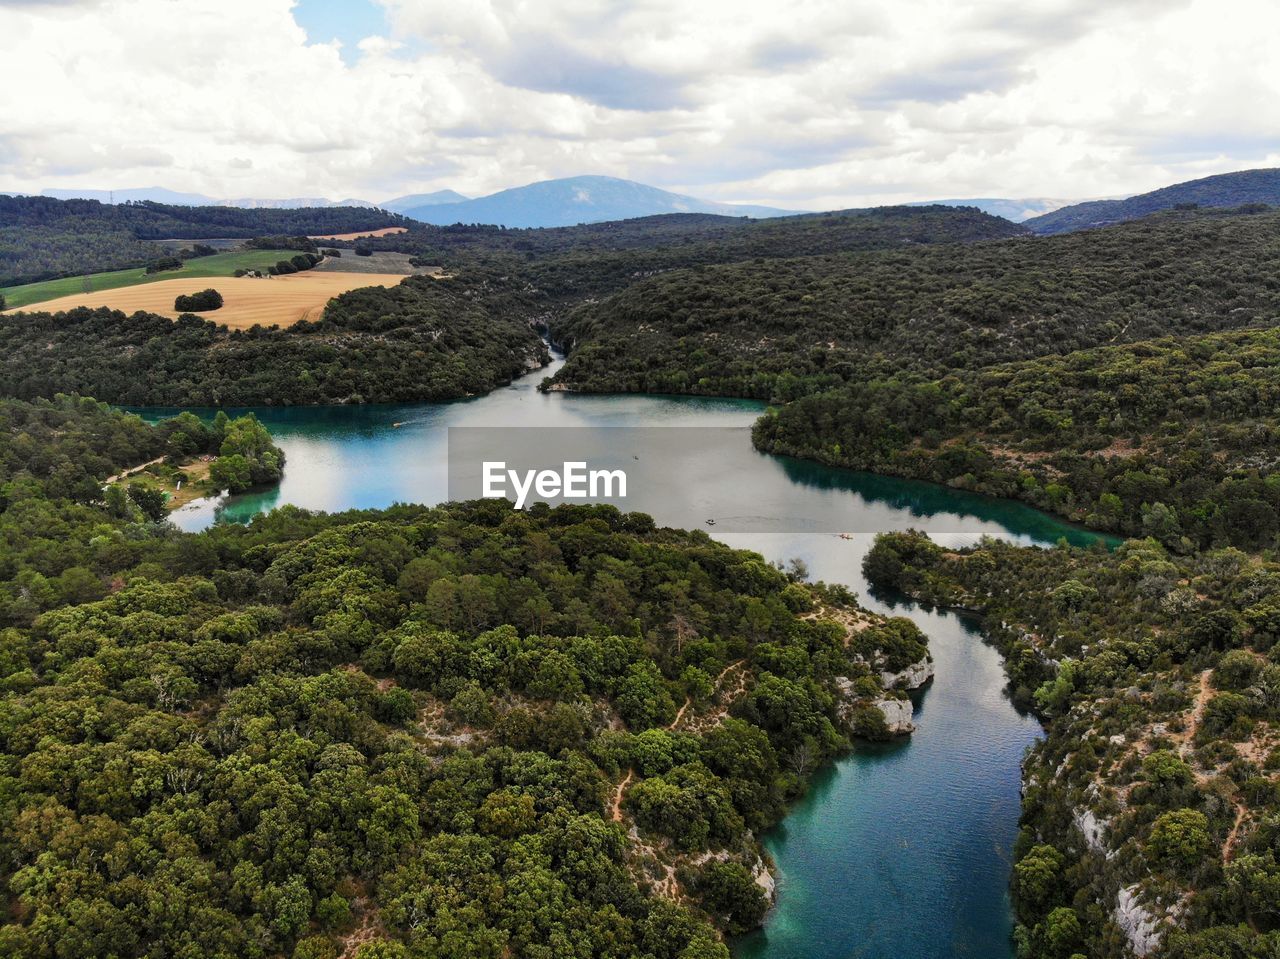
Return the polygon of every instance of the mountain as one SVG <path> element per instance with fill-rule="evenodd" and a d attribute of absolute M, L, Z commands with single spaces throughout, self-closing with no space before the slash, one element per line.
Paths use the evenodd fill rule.
<path fill-rule="evenodd" d="M 158 187 L 117 190 L 113 191 L 90 189 L 44 189 L 41 195 L 57 199 L 90 199 L 105 203 L 117 203 L 147 201 L 180 206 L 219 206 L 255 209 L 282 209 L 352 207 L 374 208 L 374 204 L 364 200 L 351 198 L 336 201 L 318 197 L 305 197 L 276 199 L 244 198 L 216 198 L 201 194 L 177 192 Z"/>
<path fill-rule="evenodd" d="M 1242 171 L 1196 179 L 1120 200 L 1101 200 L 1074 204 L 1025 221 L 1025 225 L 1038 234 L 1055 234 L 1123 222 L 1184 205 L 1228 208 L 1257 203 L 1280 206 L 1280 169 L 1271 168 Z"/>
<path fill-rule="evenodd" d="M 375 204 L 365 200 L 350 198 L 335 201 L 320 197 L 299 197 L 279 199 L 237 198 L 214 200 L 212 205 L 227 206 L 254 209 L 282 209 L 348 207 L 376 208 Z"/>
<path fill-rule="evenodd" d="M 177 192 L 157 187 L 118 190 L 72 189 L 46 189 L 41 192 L 42 196 L 63 200 L 76 199 L 96 200 L 103 203 L 117 203 L 147 201 L 173 205 L 194 206 L 206 206 L 219 205 L 220 201 L 201 194 Z"/>
<path fill-rule="evenodd" d="M 711 213 L 762 218 L 789 215 L 796 212 L 766 207 L 720 203 L 674 193 L 632 181 L 602 176 L 580 176 L 537 182 L 474 199 L 457 202 L 425 204 L 397 211 L 429 224 L 477 223 L 514 227 L 556 227 L 633 218 L 668 213 Z"/>
<path fill-rule="evenodd" d="M 453 190 L 446 189 L 430 193 L 412 194 L 385 201 L 379 205 L 383 208 L 391 212 L 402 213 L 412 208 L 468 201 L 469 198 Z"/>
<path fill-rule="evenodd" d="M 1032 218 L 1058 209 L 1077 201 L 1040 197 L 1042 198 L 1019 198 L 1015 199 L 999 198 L 945 199 L 938 200 L 918 201 L 906 205 L 915 206 L 934 205 L 975 207 L 983 212 L 1020 223 Z"/>

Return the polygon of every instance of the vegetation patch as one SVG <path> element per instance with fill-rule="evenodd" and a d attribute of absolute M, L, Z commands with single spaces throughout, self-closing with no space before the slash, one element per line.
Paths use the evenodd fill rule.
<path fill-rule="evenodd" d="M 215 289 L 210 288 L 191 294 L 180 294 L 175 298 L 174 309 L 180 312 L 204 312 L 220 309 L 223 305 L 223 296 Z"/>

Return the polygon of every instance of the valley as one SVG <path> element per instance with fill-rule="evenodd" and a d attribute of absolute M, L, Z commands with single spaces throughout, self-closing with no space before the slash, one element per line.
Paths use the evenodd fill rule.
<path fill-rule="evenodd" d="M 333 868 L 316 875 L 301 851 L 284 867 L 245 850 L 279 825 L 246 805 L 228 830 L 187 853 L 208 880 L 172 894 L 218 918 L 200 929 L 146 925 L 144 940 L 200 950 L 228 948 L 259 922 L 278 951 L 383 937 L 422 949 L 450 934 L 467 949 L 535 954 L 539 921 L 596 946 L 616 913 L 625 955 L 716 957 L 973 954 L 1024 959 L 1139 956 L 1262 958 L 1272 946 L 1270 821 L 1276 811 L 1270 683 L 1280 506 L 1274 451 L 1276 212 L 1248 204 L 1238 209 L 1181 209 L 1048 238 L 971 208 L 899 207 L 755 221 L 694 213 L 538 231 L 412 224 L 333 243 L 342 256 L 284 277 L 164 280 L 53 301 L 0 317 L 0 393 L 17 399 L 7 414 L 0 532 L 13 556 L 0 589 L 13 637 L 10 708 L 36 718 L 56 688 L 138 721 L 183 727 L 165 750 L 167 784 L 125 806 L 103 797 L 100 747 L 137 759 L 138 737 L 122 719 L 99 747 L 70 732 L 10 741 L 24 804 L 60 803 L 70 821 L 98 814 L 131 836 L 139 818 L 171 816 L 187 796 L 215 802 L 245 763 L 289 799 L 337 810 L 340 835 L 295 808 L 300 849 L 328 848 Z M 611 455 L 628 462 L 628 509 L 448 502 L 446 431 L 463 426 L 618 428 L 723 428 L 698 448 L 647 448 L 621 430 Z M 178 507 L 169 526 L 139 515 L 99 480 L 154 458 L 170 413 L 209 423 L 218 409 L 253 412 L 287 462 L 279 480 Z M 173 320 L 174 283 L 226 287 L 221 311 Z M 74 796 L 32 771 L 69 750 L 83 755 Z M 280 924 L 278 891 L 245 898 L 220 891 L 242 881 L 298 890 L 297 919 Z M 60 918 L 82 904 L 24 886 L 22 914 Z M 550 890 L 539 920 L 505 890 L 500 874 Z M 17 920 L 0 933 L 36 952 L 49 943 L 38 924 Z M 128 893 L 108 882 L 87 897 L 99 910 L 129 909 Z M 237 294 L 245 283 L 282 293 L 258 314 Z M 262 769 L 290 748 L 316 758 L 276 775 Z M 28 816 L 13 835 L 26 871 L 37 827 Z M 333 270 L 392 262 L 427 275 Z M 439 905 L 475 897 L 484 905 L 461 916 Z M 146 423 L 77 396 L 140 409 Z M 116 679 L 103 689 L 79 678 L 108 668 Z"/>

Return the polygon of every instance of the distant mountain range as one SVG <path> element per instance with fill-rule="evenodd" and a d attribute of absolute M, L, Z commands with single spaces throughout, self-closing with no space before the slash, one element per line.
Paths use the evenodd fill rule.
<path fill-rule="evenodd" d="M 1228 208 L 1254 203 L 1280 205 L 1280 168 L 1241 171 L 1188 181 L 1124 199 L 1090 201 L 1067 206 L 1026 220 L 1024 224 L 1038 234 L 1055 234 L 1123 222 L 1184 205 L 1218 208 Z"/>
<path fill-rule="evenodd" d="M 720 203 L 671 192 L 632 181 L 604 176 L 580 176 L 537 182 L 474 199 L 443 203 L 434 202 L 397 210 L 407 216 L 430 224 L 478 223 L 514 227 L 554 227 L 633 218 L 668 213 L 711 213 L 733 216 L 768 217 L 789 215 L 798 212 L 761 206 Z"/>
<path fill-rule="evenodd" d="M 632 181 L 604 176 L 581 176 L 533 183 L 473 199 L 450 189 L 402 196 L 376 204 L 360 199 L 331 200 L 315 197 L 280 199 L 238 198 L 229 199 L 177 192 L 158 187 L 110 191 L 98 190 L 48 189 L 42 195 L 63 199 L 85 198 L 108 202 L 148 201 L 185 206 L 232 206 L 248 208 L 284 208 L 345 206 L 378 207 L 430 224 L 478 223 L 512 227 L 556 227 L 669 213 L 712 213 L 731 216 L 772 217 L 800 212 L 761 206 L 722 203 L 671 192 Z"/>
<path fill-rule="evenodd" d="M 40 195 L 64 200 L 73 199 L 91 199 L 106 203 L 117 203 L 146 201 L 179 206 L 223 206 L 244 208 L 281 209 L 342 207 L 358 207 L 373 208 L 375 204 L 359 199 L 330 200 L 318 197 L 304 197 L 281 199 L 239 198 L 217 198 L 201 194 L 177 192 L 158 187 L 109 191 L 89 189 L 45 189 Z"/>
<path fill-rule="evenodd" d="M 921 201 L 906 204 L 912 206 L 936 205 L 976 207 L 983 212 L 1020 223 L 1029 219 L 1055 210 L 1078 201 L 1066 199 L 1036 198 L 1007 199 L 1003 198 L 974 198 L 970 199 L 948 199 Z"/>
<path fill-rule="evenodd" d="M 63 199 L 86 198 L 115 203 L 146 200 L 173 205 L 287 209 L 305 207 L 378 207 L 430 224 L 478 223 L 514 227 L 556 227 L 674 213 L 704 213 L 761 218 L 792 215 L 801 212 L 764 206 L 716 202 L 667 191 L 633 181 L 605 176 L 579 176 L 541 181 L 472 199 L 452 190 L 404 195 L 375 204 L 361 199 L 332 200 L 316 197 L 277 199 L 242 198 L 220 199 L 201 194 L 177 192 L 158 187 L 115 191 L 48 189 L 42 195 Z M 1045 197 L 951 199 L 922 201 L 908 205 L 970 206 L 1023 224 L 1039 234 L 1054 234 L 1126 221 L 1183 204 L 1228 208 L 1248 203 L 1280 204 L 1280 169 L 1259 169 L 1206 177 L 1123 199 L 1105 199 L 1080 202 Z"/>
<path fill-rule="evenodd" d="M 403 213 L 412 208 L 462 202 L 471 199 L 453 190 L 446 189 L 429 193 L 412 194 L 385 201 L 380 206 L 390 212 Z"/>

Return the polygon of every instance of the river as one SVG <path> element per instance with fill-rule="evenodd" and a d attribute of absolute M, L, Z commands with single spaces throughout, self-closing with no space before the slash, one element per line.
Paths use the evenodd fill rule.
<path fill-rule="evenodd" d="M 757 550 L 771 560 L 803 559 L 814 578 L 847 584 L 873 610 L 911 617 L 929 637 L 938 677 L 917 699 L 914 736 L 886 746 L 861 747 L 818 775 L 810 792 L 764 840 L 779 869 L 779 898 L 763 929 L 732 944 L 736 959 L 940 959 L 957 956 L 1004 959 L 1012 957 L 1008 880 L 1019 809 L 1020 759 L 1040 732 L 1036 720 L 1015 710 L 1005 694 L 1000 658 L 963 617 L 896 599 L 870 596 L 860 563 L 875 531 L 919 528 L 946 544 L 963 545 L 987 534 L 1023 543 L 1086 542 L 1090 535 L 1021 505 L 924 484 L 854 473 L 762 454 L 751 448 L 748 428 L 762 407 L 747 401 L 671 397 L 540 395 L 535 388 L 548 368 L 474 401 L 432 405 L 254 409 L 288 457 L 280 487 L 175 513 L 180 526 L 198 530 L 213 521 L 243 520 L 282 503 L 323 510 L 388 506 L 395 502 L 440 502 L 447 498 L 446 427 L 718 427 L 700 453 L 684 443 L 654 454 L 650 438 L 641 457 L 627 430 L 612 431 L 619 458 L 632 461 L 626 508 L 648 511 L 662 525 L 701 527 L 730 545 Z"/>

